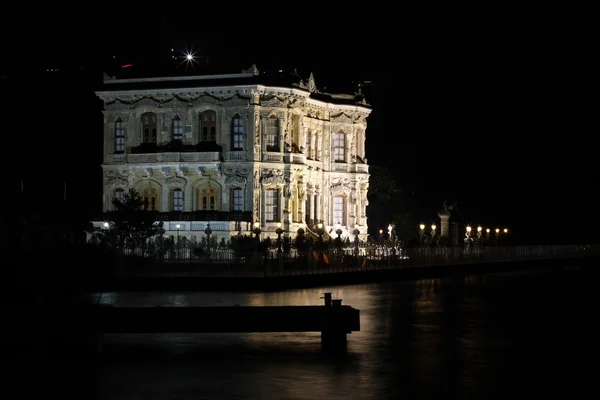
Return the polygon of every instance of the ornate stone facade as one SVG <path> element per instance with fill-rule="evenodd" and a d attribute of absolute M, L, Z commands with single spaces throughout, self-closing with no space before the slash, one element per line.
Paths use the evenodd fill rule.
<path fill-rule="evenodd" d="M 311 232 L 317 223 L 322 222 L 326 232 L 332 232 L 338 223 L 346 236 L 358 225 L 361 239 L 366 239 L 367 225 L 366 213 L 369 172 L 365 156 L 366 120 L 372 110 L 363 98 L 352 95 L 335 95 L 319 92 L 312 73 L 306 84 L 298 77 L 286 87 L 270 85 L 254 67 L 240 74 L 142 79 L 118 79 L 106 77 L 103 88 L 95 93 L 104 103 L 104 180 L 103 203 L 105 211 L 110 209 L 114 198 L 130 188 L 135 188 L 151 208 L 163 212 L 181 211 L 187 213 L 202 210 L 225 212 L 244 210 L 252 218 L 241 223 L 222 219 L 211 221 L 181 220 L 164 222 L 168 234 L 173 234 L 175 225 L 179 225 L 178 234 L 190 237 L 201 236 L 207 223 L 211 223 L 213 235 L 227 239 L 238 232 L 249 233 L 254 222 L 259 222 L 264 236 L 275 237 L 276 222 L 282 222 L 285 233 L 294 236 L 300 227 Z"/>

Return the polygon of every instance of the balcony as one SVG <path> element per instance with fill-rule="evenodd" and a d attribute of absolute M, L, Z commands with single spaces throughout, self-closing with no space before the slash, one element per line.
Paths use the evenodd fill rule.
<path fill-rule="evenodd" d="M 227 161 L 247 161 L 246 151 L 242 150 L 240 151 L 231 151 L 225 152 L 225 157 L 223 158 Z"/>

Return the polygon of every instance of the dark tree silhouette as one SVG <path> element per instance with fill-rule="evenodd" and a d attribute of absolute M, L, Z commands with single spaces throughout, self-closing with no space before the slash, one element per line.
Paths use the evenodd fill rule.
<path fill-rule="evenodd" d="M 124 196 L 121 201 L 114 199 L 112 203 L 113 205 L 113 210 L 108 212 L 109 222 L 109 228 L 100 228 L 98 231 L 102 239 L 114 246 L 122 249 L 124 245 L 133 248 L 143 244 L 150 238 L 164 233 L 162 222 L 156 223 L 158 212 L 148 210 L 144 207 L 144 203 L 138 193 L 135 189 L 130 189 Z"/>

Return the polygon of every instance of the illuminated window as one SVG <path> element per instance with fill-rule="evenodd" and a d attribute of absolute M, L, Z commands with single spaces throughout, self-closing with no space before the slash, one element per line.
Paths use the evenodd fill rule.
<path fill-rule="evenodd" d="M 211 110 L 205 111 L 200 114 L 200 141 L 216 141 L 216 112 Z"/>
<path fill-rule="evenodd" d="M 183 131 L 182 122 L 179 117 L 175 117 L 173 120 L 173 140 L 175 140 L 182 141 L 183 137 Z"/>
<path fill-rule="evenodd" d="M 122 202 L 125 196 L 125 191 L 122 189 L 115 189 L 114 194 L 114 201 L 121 202 Z M 114 203 L 113 205 L 113 210 L 114 208 Z"/>
<path fill-rule="evenodd" d="M 243 121 L 239 115 L 233 116 L 232 122 L 231 151 L 240 151 L 244 150 L 244 130 Z"/>
<path fill-rule="evenodd" d="M 115 152 L 118 153 L 123 153 L 125 149 L 125 129 L 124 124 L 121 119 L 118 119 L 115 123 Z"/>
<path fill-rule="evenodd" d="M 335 133 L 334 136 L 334 161 L 336 161 L 345 162 L 345 134 L 343 133 Z"/>
<path fill-rule="evenodd" d="M 148 112 L 143 114 L 142 115 L 142 132 L 143 134 L 142 139 L 144 143 L 157 143 L 157 117 L 155 113 Z"/>
<path fill-rule="evenodd" d="M 201 190 L 200 195 L 200 210 L 215 210 L 217 206 L 217 192 L 216 188 L 212 187 L 208 187 Z"/>
<path fill-rule="evenodd" d="M 158 210 L 158 194 L 157 190 L 151 187 L 149 187 L 143 190 L 142 194 L 142 198 L 144 205 L 145 210 L 156 211 Z"/>
<path fill-rule="evenodd" d="M 172 208 L 173 211 L 183 211 L 184 203 L 184 193 L 181 189 L 177 188 L 172 190 L 171 200 Z"/>
<path fill-rule="evenodd" d="M 232 197 L 231 206 L 232 211 L 243 211 L 243 190 L 240 188 L 234 188 L 233 190 L 232 188 L 232 192 L 231 199 Z"/>
<path fill-rule="evenodd" d="M 264 130 L 266 137 L 266 150 L 272 152 L 280 152 L 279 145 L 279 119 L 273 116 L 265 120 L 264 125 Z"/>
<path fill-rule="evenodd" d="M 334 200 L 333 205 L 333 223 L 336 224 L 338 223 L 342 225 L 346 225 L 345 216 L 345 208 L 346 200 L 345 196 L 336 196 L 332 199 Z"/>
<path fill-rule="evenodd" d="M 270 222 L 278 221 L 278 189 L 267 189 L 265 192 L 265 205 L 266 209 L 265 212 L 266 220 Z"/>

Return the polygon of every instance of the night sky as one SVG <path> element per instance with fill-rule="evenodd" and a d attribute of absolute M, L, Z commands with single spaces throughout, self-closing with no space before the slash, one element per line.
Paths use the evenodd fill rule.
<path fill-rule="evenodd" d="M 180 54 L 187 49 L 202 57 L 202 65 L 179 73 L 238 72 L 255 63 L 260 71 L 297 69 L 304 77 L 313 71 L 318 89 L 354 88 L 357 82 L 374 82 L 365 92 L 374 110 L 368 121 L 367 157 L 370 164 L 390 168 L 403 191 L 414 193 L 422 210 L 432 213 L 432 221 L 445 200 L 456 201 L 465 220 L 475 225 L 506 226 L 526 242 L 542 238 L 565 242 L 598 239 L 595 210 L 598 173 L 590 130 L 584 123 L 590 110 L 579 97 L 577 67 L 560 55 L 565 44 L 546 31 L 552 24 L 530 20 L 528 11 L 486 1 L 486 6 L 466 3 L 449 9 L 427 1 L 411 7 L 345 9 L 341 6 L 322 13 L 307 5 L 270 15 L 232 8 L 223 18 L 210 18 L 216 10 L 166 11 L 140 3 L 143 8 L 104 3 L 88 8 L 46 5 L 18 21 L 5 16 L 1 44 L 3 84 L 17 81 L 29 88 L 26 95 L 20 91 L 4 91 L 4 100 L 13 105 L 40 106 L 31 93 L 47 88 L 56 100 L 79 98 L 70 118 L 85 129 L 67 129 L 58 151 L 69 155 L 62 160 L 64 171 L 73 159 L 89 178 L 88 188 L 79 188 L 87 197 L 86 206 L 99 213 L 101 147 L 101 106 L 92 96 L 104 71 L 115 70 L 120 65 L 134 62 L 136 71 L 152 72 L 172 65 L 170 47 Z M 43 125 L 59 120 L 58 113 L 51 100 L 38 120 Z M 39 129 L 34 136 L 44 150 L 52 145 Z M 47 68 L 61 68 L 60 77 L 48 80 Z M 65 179 L 75 180 L 75 171 L 65 172 Z M 5 151 L 5 160 L 15 156 L 14 152 Z M 10 137 L 8 144 L 19 144 L 18 139 Z M 20 117 L 32 118 L 30 111 Z M 77 154 L 83 145 L 85 153 Z"/>

